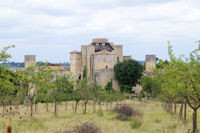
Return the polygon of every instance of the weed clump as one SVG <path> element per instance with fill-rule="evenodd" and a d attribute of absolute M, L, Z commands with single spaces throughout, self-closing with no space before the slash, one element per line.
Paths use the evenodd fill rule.
<path fill-rule="evenodd" d="M 87 123 L 84 123 L 81 125 L 75 127 L 73 131 L 73 133 L 102 133 L 101 129 L 96 126 L 90 122 L 85 122 Z"/>
<path fill-rule="evenodd" d="M 142 117 L 143 115 L 143 113 L 138 110 L 136 110 L 127 105 L 119 105 L 114 108 L 114 112 L 118 113 L 123 116 L 132 117 Z"/>
<path fill-rule="evenodd" d="M 158 118 L 154 120 L 155 123 L 159 123 L 163 120 Z"/>
<path fill-rule="evenodd" d="M 55 132 L 58 133 L 102 133 L 101 129 L 92 123 L 88 121 L 88 122 L 83 123 L 83 124 L 76 126 L 71 130 L 69 130 L 62 132 Z"/>
<path fill-rule="evenodd" d="M 133 119 L 130 124 L 131 128 L 133 129 L 141 127 L 142 123 L 141 121 L 137 119 Z"/>
<path fill-rule="evenodd" d="M 98 113 L 97 111 L 97 116 L 102 117 L 104 115 L 103 112 L 99 111 Z"/>
<path fill-rule="evenodd" d="M 116 116 L 116 119 L 123 121 L 127 121 L 131 120 L 131 118 L 125 115 L 120 115 Z"/>

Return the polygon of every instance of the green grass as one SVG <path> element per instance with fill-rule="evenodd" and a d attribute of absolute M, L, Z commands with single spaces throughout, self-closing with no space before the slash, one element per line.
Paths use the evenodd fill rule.
<path fill-rule="evenodd" d="M 131 128 L 134 129 L 141 127 L 142 123 L 142 121 L 137 119 L 133 119 L 130 124 Z"/>
<path fill-rule="evenodd" d="M 12 115 L 10 120 L 5 118 L 0 117 L 0 132 L 5 132 L 6 125 L 11 124 L 13 131 L 19 133 L 23 132 L 36 133 L 54 133 L 55 131 L 59 131 L 73 128 L 76 125 L 78 125 L 87 121 L 90 121 L 99 127 L 106 133 L 187 133 L 188 129 L 192 129 L 192 115 L 191 117 L 192 112 L 189 108 L 187 113 L 188 121 L 185 126 L 182 121 L 178 119 L 178 115 L 172 115 L 163 110 L 161 102 L 147 101 L 142 102 L 135 100 L 130 101 L 125 101 L 132 107 L 143 112 L 143 117 L 138 120 L 132 118 L 128 121 L 122 121 L 115 118 L 119 115 L 108 110 L 106 113 L 106 104 L 102 105 L 102 112 L 98 112 L 98 106 L 96 106 L 96 113 L 93 113 L 93 107 L 92 102 L 87 108 L 87 113 L 83 114 L 82 106 L 79 105 L 77 114 L 73 113 L 71 103 L 67 104 L 69 105 L 66 111 L 64 103 L 58 106 L 58 114 L 56 118 L 53 113 L 54 107 L 52 104 L 49 104 L 49 112 L 46 112 L 46 104 L 38 104 L 38 111 L 34 114 L 34 118 L 32 119 L 29 118 L 29 110 L 24 106 L 20 106 L 20 115 L 23 119 L 20 119 L 19 115 L 13 116 Z M 176 111 L 179 112 L 179 104 Z M 0 111 L 2 113 L 2 107 Z M 198 120 L 198 126 L 200 121 Z M 25 116 L 25 111 L 27 113 Z M 114 105 L 111 106 L 114 108 Z"/>

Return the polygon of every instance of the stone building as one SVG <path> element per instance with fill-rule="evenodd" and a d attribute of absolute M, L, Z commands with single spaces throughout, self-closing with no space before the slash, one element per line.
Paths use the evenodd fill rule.
<path fill-rule="evenodd" d="M 54 74 L 57 75 L 65 75 L 69 74 L 70 69 L 69 66 L 62 66 L 59 64 L 54 64 L 48 63 L 47 66 L 51 68 L 53 71 L 54 69 Z M 36 64 L 36 55 L 25 55 L 24 58 L 24 69 L 26 69 L 31 66 L 34 66 L 35 68 Z"/>
<path fill-rule="evenodd" d="M 24 60 L 25 65 L 24 63 L 25 70 L 26 69 L 31 66 L 35 66 L 36 64 L 36 56 L 34 55 L 25 55 L 24 58 L 25 62 Z"/>
<path fill-rule="evenodd" d="M 154 55 L 146 55 L 145 58 L 146 71 L 149 72 L 153 70 L 156 66 L 156 56 Z"/>
<path fill-rule="evenodd" d="M 145 55 L 145 70 L 143 71 L 143 75 L 153 74 L 152 73 L 154 68 L 155 70 L 156 66 L 156 56 L 154 55 Z M 132 87 L 133 92 L 137 94 L 140 94 L 142 90 L 142 86 L 138 84 L 137 85 Z"/>
<path fill-rule="evenodd" d="M 81 79 L 83 77 L 83 73 L 84 69 L 86 70 L 87 74 L 87 78 L 88 78 L 92 77 L 96 79 L 97 83 L 98 83 L 103 87 L 110 81 L 112 81 L 113 88 L 116 90 L 119 90 L 119 86 L 117 81 L 115 81 L 114 76 L 114 66 L 117 62 L 121 62 L 125 59 L 128 59 L 132 57 L 128 56 L 124 57 L 123 54 L 123 46 L 121 45 L 115 45 L 111 42 L 107 41 L 109 40 L 105 38 L 95 38 L 97 39 L 93 39 L 91 43 L 87 45 L 83 45 L 81 46 L 81 50 L 80 52 L 76 51 L 71 52 L 70 55 L 70 72 L 71 72 L 75 75 L 77 79 Z"/>

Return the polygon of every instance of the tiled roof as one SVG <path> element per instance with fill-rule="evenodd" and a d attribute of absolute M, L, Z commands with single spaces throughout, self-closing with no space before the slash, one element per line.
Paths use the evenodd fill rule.
<path fill-rule="evenodd" d="M 70 54 L 80 54 L 80 52 L 78 51 L 74 51 L 70 52 Z"/>
<path fill-rule="evenodd" d="M 92 41 L 92 43 L 108 43 L 108 39 L 106 38 L 94 38 Z"/>

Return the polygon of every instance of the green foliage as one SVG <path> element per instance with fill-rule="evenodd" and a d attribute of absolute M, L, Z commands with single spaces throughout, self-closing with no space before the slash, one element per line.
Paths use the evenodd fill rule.
<path fill-rule="evenodd" d="M 142 126 L 142 122 L 141 121 L 137 119 L 133 119 L 130 124 L 131 128 L 133 129 L 138 128 Z"/>
<path fill-rule="evenodd" d="M 117 63 L 114 67 L 114 69 L 115 79 L 119 82 L 120 86 L 123 85 L 123 86 L 126 85 L 126 87 L 123 87 L 123 91 L 128 92 L 130 91 L 130 87 L 134 86 L 136 86 L 137 83 L 139 83 L 139 79 L 141 78 L 143 69 L 142 65 L 137 62 L 137 61 L 130 59 L 131 60 L 126 60 L 122 62 Z M 129 87 L 127 87 L 128 85 Z M 127 89 L 129 90 L 126 90 Z"/>
<path fill-rule="evenodd" d="M 76 89 L 74 91 L 73 89 L 72 96 L 73 98 L 72 99 L 78 103 L 81 99 L 81 94 L 80 90 Z"/>
<path fill-rule="evenodd" d="M 152 75 L 146 75 L 142 77 L 142 82 L 141 80 L 142 86 L 142 92 L 144 95 L 153 96 L 153 97 L 157 96 L 160 92 L 161 84 L 157 78 Z"/>
<path fill-rule="evenodd" d="M 117 114 L 116 119 L 123 121 L 130 121 L 131 119 L 131 118 L 125 115 L 118 115 Z"/>
<path fill-rule="evenodd" d="M 142 95 L 138 95 L 137 98 L 139 101 L 142 101 Z"/>
<path fill-rule="evenodd" d="M 170 62 L 168 60 L 162 61 L 164 60 L 159 59 L 159 61 L 156 65 L 156 68 L 159 69 L 163 68 L 163 65 L 169 65 Z"/>
<path fill-rule="evenodd" d="M 114 91 L 114 89 L 112 87 L 112 81 L 108 81 L 108 82 L 104 88 L 104 90 L 109 91 Z"/>
<path fill-rule="evenodd" d="M 68 100 L 71 99 L 70 97 L 73 90 L 73 82 L 71 82 L 71 80 L 70 75 L 60 75 L 62 76 L 57 76 L 55 82 L 54 80 L 52 88 L 50 88 L 50 94 L 53 98 L 55 103 L 56 102 L 65 101 L 68 99 Z"/>
<path fill-rule="evenodd" d="M 0 103 L 2 104 L 6 104 L 5 101 L 7 101 L 7 103 L 11 103 L 10 102 L 18 100 L 17 94 L 20 88 L 18 80 L 18 78 L 17 74 L 4 68 L 5 67 L 0 66 Z"/>
<path fill-rule="evenodd" d="M 102 117 L 104 115 L 103 112 L 99 111 L 98 110 L 97 115 L 98 117 Z"/>
<path fill-rule="evenodd" d="M 13 47 L 15 47 L 15 45 L 9 45 L 11 46 L 4 47 L 2 51 L 1 49 L 0 56 L 0 62 L 7 62 L 7 59 L 12 57 L 11 56 L 11 55 L 7 53 L 7 50 Z"/>
<path fill-rule="evenodd" d="M 131 92 L 132 90 L 132 86 L 121 84 L 120 87 L 120 91 L 123 92 Z"/>
<path fill-rule="evenodd" d="M 155 123 L 159 123 L 163 120 L 158 118 L 154 120 Z"/>

